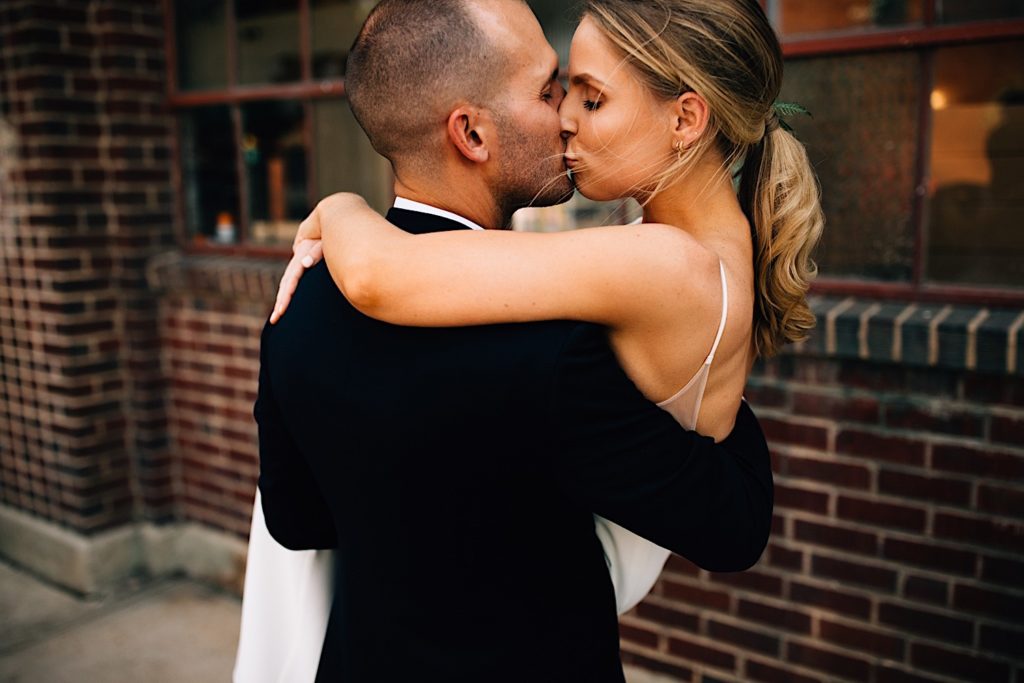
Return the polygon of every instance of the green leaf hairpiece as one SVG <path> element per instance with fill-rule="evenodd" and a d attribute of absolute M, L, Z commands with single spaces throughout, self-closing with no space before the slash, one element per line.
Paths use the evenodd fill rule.
<path fill-rule="evenodd" d="M 794 132 L 791 126 L 784 119 L 799 115 L 805 115 L 813 119 L 812 113 L 799 103 L 791 102 L 777 101 L 773 103 L 773 109 L 779 123 L 779 126 L 790 133 Z"/>

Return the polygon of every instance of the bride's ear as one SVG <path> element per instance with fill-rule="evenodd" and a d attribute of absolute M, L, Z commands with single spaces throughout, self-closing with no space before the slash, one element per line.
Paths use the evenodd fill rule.
<path fill-rule="evenodd" d="M 489 160 L 491 151 L 489 146 L 495 137 L 491 117 L 487 115 L 480 109 L 464 105 L 458 107 L 451 112 L 447 120 L 446 132 L 451 142 L 462 156 L 474 163 L 484 163 Z"/>
<path fill-rule="evenodd" d="M 673 132 L 676 143 L 681 142 L 683 147 L 687 148 L 694 144 L 704 133 L 708 125 L 710 113 L 708 105 L 705 99 L 697 93 L 691 91 L 681 94 L 673 103 L 673 113 L 675 126 Z"/>

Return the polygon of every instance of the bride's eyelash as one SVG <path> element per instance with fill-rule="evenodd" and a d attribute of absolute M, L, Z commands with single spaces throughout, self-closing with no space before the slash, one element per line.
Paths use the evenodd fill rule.
<path fill-rule="evenodd" d="M 600 108 L 601 102 L 598 100 L 583 99 L 583 106 L 585 110 L 591 111 L 595 111 Z"/>

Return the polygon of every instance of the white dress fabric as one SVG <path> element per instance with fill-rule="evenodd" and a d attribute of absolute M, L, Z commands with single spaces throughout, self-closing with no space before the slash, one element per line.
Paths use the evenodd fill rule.
<path fill-rule="evenodd" d="M 252 519 L 243 596 L 239 644 L 233 677 L 234 683 L 312 683 L 315 679 L 333 598 L 333 572 L 335 550 L 290 551 L 279 544 L 270 536 L 265 523 L 260 495 L 257 489 Z M 618 614 L 624 613 L 641 601 L 655 584 L 671 552 L 610 521 L 595 515 L 595 531 L 603 546 L 616 596 Z M 658 404 L 687 429 L 695 428 L 711 364 L 725 328 L 728 299 L 724 265 L 721 269 L 723 295 L 722 318 L 715 342 L 703 365 L 683 389 L 671 398 Z M 407 208 L 424 211 L 434 208 L 418 205 Z"/>

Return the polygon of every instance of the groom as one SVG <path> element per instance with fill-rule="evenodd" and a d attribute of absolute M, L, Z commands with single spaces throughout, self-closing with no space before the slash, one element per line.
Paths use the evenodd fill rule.
<path fill-rule="evenodd" d="M 291 549 L 338 548 L 336 594 L 316 680 L 348 683 L 426 681 L 478 683 L 556 681 L 621 682 L 615 597 L 592 515 L 596 512 L 712 570 L 741 570 L 756 562 L 768 538 L 773 491 L 767 448 L 756 419 L 743 403 L 733 433 L 719 445 L 682 427 L 643 397 L 617 364 L 602 327 L 565 321 L 442 329 L 396 327 L 367 318 L 347 304 L 322 263 L 303 278 L 286 316 L 263 332 L 257 416 L 261 459 L 260 487 L 268 529 L 277 541 Z M 374 145 L 395 166 L 397 202 L 388 219 L 412 233 L 508 225 L 512 212 L 528 203 L 558 203 L 572 188 L 562 177 L 557 58 L 528 6 L 516 0 L 383 0 L 369 17 L 349 56 L 346 86 L 352 109 Z"/>

